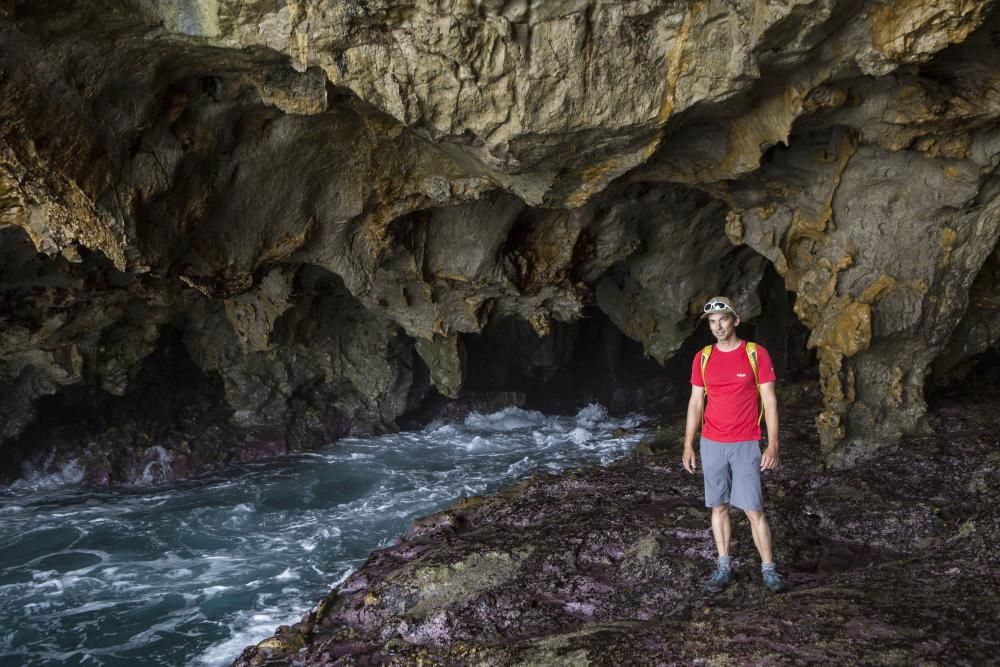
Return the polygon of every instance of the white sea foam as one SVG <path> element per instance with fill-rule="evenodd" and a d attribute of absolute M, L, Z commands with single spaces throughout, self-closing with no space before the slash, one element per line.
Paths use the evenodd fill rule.
<path fill-rule="evenodd" d="M 157 445 L 149 449 L 156 457 L 146 464 L 138 480 L 135 480 L 136 484 L 141 485 L 150 485 L 162 482 L 170 478 L 172 470 L 172 454 L 162 446 Z"/>
<path fill-rule="evenodd" d="M 533 464 L 529 457 L 525 456 L 525 457 L 507 467 L 507 474 L 511 476 L 517 476 L 530 470 Z"/>
<path fill-rule="evenodd" d="M 350 576 L 356 572 L 356 568 L 352 567 L 348 567 L 344 572 L 337 580 L 330 584 L 330 588 L 333 589 L 339 588 Z"/>
<path fill-rule="evenodd" d="M 457 432 L 457 430 L 455 426 L 451 424 L 442 422 L 439 420 L 435 420 L 423 429 L 424 433 L 432 434 L 437 437 L 444 438 Z"/>
<path fill-rule="evenodd" d="M 598 425 L 599 423 L 608 421 L 608 415 L 606 409 L 598 404 L 590 404 L 579 411 L 576 416 L 577 423 L 588 428 L 592 428 Z"/>
<path fill-rule="evenodd" d="M 468 450 L 480 450 L 488 448 L 491 446 L 491 442 L 483 437 L 477 435 L 467 442 L 463 443 L 463 446 Z"/>
<path fill-rule="evenodd" d="M 289 624 L 299 620 L 296 615 L 275 616 L 268 614 L 254 614 L 250 616 L 239 615 L 228 625 L 229 637 L 210 646 L 194 658 L 193 664 L 209 667 L 219 667 L 230 664 L 246 646 L 255 644 L 273 633 L 275 628 L 281 624 Z"/>
<path fill-rule="evenodd" d="M 62 487 L 78 485 L 83 479 L 85 475 L 85 467 L 79 459 L 74 458 L 65 463 L 55 472 L 47 474 L 43 471 L 51 469 L 52 454 L 49 458 L 42 466 L 41 471 L 30 463 L 26 463 L 22 466 L 21 477 L 10 486 L 9 490 L 16 493 L 57 489 Z"/>
<path fill-rule="evenodd" d="M 89 602 L 76 607 L 71 607 L 66 609 L 61 612 L 64 616 L 69 616 L 82 614 L 114 608 L 119 603 L 115 602 Z"/>
<path fill-rule="evenodd" d="M 500 431 L 508 431 L 542 425 L 548 420 L 542 413 L 535 411 L 528 411 L 512 406 L 498 412 L 484 415 L 478 412 L 473 412 L 468 415 L 464 422 L 466 426 L 483 430 Z"/>
<path fill-rule="evenodd" d="M 588 406 L 572 416 L 549 416 L 512 407 L 488 415 L 472 414 L 461 424 L 435 423 L 418 432 L 389 434 L 371 439 L 349 438 L 313 455 L 250 465 L 238 472 L 194 484 L 98 495 L 67 491 L 43 492 L 27 488 L 14 497 L 0 498 L 0 541 L 11 546 L 0 556 L 24 554 L 20 562 L 0 561 L 0 570 L 23 580 L 0 588 L 0 627 L 25 628 L 17 637 L 37 636 L 37 642 L 27 646 L 5 644 L 15 635 L 0 638 L 0 651 L 37 664 L 83 663 L 85 653 L 96 663 L 138 654 L 153 664 L 228 665 L 244 647 L 270 636 L 278 624 L 293 622 L 331 587 L 341 586 L 372 549 L 394 543 L 415 517 L 433 513 L 460 498 L 490 492 L 536 470 L 557 472 L 568 466 L 615 459 L 639 441 L 643 418 L 610 419 L 601 406 Z M 172 646 L 171 659 L 154 653 L 161 646 Z M 100 562 L 89 562 L 85 553 L 96 553 Z M 633 430 L 612 437 L 617 428 Z"/>

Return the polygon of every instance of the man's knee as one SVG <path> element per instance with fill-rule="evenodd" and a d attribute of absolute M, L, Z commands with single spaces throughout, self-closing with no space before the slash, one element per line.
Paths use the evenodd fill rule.
<path fill-rule="evenodd" d="M 765 515 L 763 511 L 749 510 L 744 510 L 747 517 L 752 523 L 759 523 L 765 521 Z"/>
<path fill-rule="evenodd" d="M 713 515 L 727 515 L 729 512 L 729 504 L 721 504 L 712 507 L 712 511 Z"/>

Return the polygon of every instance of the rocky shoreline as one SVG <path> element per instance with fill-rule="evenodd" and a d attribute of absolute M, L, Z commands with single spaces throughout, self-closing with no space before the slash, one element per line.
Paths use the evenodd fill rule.
<path fill-rule="evenodd" d="M 966 378 L 977 363 L 1000 369 L 1000 8 L 995 0 L 875 0 L 779 3 L 574 0 L 567 2 L 9 0 L 0 2 L 0 473 L 0 486 L 53 476 L 96 487 L 166 482 L 353 437 L 391 432 L 477 406 L 516 404 L 548 411 L 598 400 L 608 409 L 663 414 L 686 393 L 689 362 L 703 341 L 702 307 L 713 295 L 726 294 L 748 329 L 737 334 L 770 350 L 782 382 L 810 378 L 817 400 L 787 422 L 786 463 L 769 481 L 779 556 L 796 588 L 778 600 L 758 589 L 747 531 L 740 529 L 741 585 L 716 599 L 699 592 L 712 555 L 697 480 L 681 473 L 671 448 L 608 468 L 539 479 L 425 520 L 397 545 L 378 553 L 308 619 L 245 654 L 240 663 L 619 663 L 623 655 L 653 662 L 978 662 L 992 657 L 987 618 L 996 618 L 989 492 L 995 484 L 995 388 L 928 411 L 928 397 Z"/>
<path fill-rule="evenodd" d="M 770 595 L 760 583 L 756 553 L 744 518 L 734 522 L 734 554 L 739 572 L 736 584 L 715 597 L 702 592 L 700 584 L 711 568 L 714 551 L 698 478 L 680 468 L 675 429 L 614 465 L 535 477 L 489 497 L 468 498 L 443 512 L 417 521 L 397 544 L 372 553 L 364 565 L 298 623 L 245 650 L 234 665 L 506 665 L 839 664 L 982 664 L 995 660 L 1000 644 L 993 630 L 1000 611 L 1000 563 L 994 545 L 1000 518 L 988 494 L 1000 484 L 1000 451 L 994 425 L 1000 394 L 994 386 L 939 399 L 931 412 L 932 433 L 881 448 L 872 457 L 836 469 L 825 467 L 809 409 L 788 410 L 783 425 L 783 465 L 766 479 L 766 494 L 779 562 L 793 588 L 781 596 Z"/>

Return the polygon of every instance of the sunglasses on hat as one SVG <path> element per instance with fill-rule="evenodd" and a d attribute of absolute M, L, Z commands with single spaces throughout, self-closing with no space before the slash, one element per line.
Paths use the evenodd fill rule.
<path fill-rule="evenodd" d="M 725 303 L 718 301 L 711 301 L 706 303 L 703 309 L 705 313 L 710 313 L 714 311 L 726 311 L 726 310 L 734 312 L 731 306 Z"/>

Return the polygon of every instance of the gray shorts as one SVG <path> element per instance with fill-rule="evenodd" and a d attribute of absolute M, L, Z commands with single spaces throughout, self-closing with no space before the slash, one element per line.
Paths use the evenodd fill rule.
<path fill-rule="evenodd" d="M 763 511 L 763 502 L 760 470 L 761 456 L 760 444 L 757 440 L 728 443 L 720 443 L 702 437 L 700 441 L 701 462 L 704 475 L 705 503 L 706 507 L 714 507 L 728 503 L 740 509 L 754 511 Z"/>

